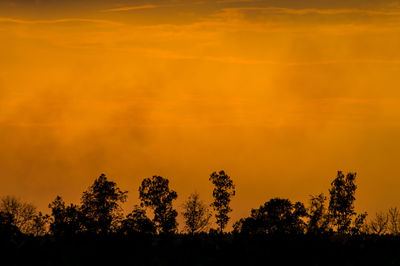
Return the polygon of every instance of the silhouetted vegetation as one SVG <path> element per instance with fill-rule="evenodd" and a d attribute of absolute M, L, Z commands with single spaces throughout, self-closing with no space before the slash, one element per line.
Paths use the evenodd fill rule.
<path fill-rule="evenodd" d="M 122 209 L 119 204 L 125 202 L 127 195 L 127 191 L 121 191 L 114 182 L 108 180 L 106 176 L 103 173 L 99 178 L 94 181 L 93 185 L 88 188 L 88 190 L 83 193 L 81 200 L 81 205 L 80 209 L 82 214 L 84 229 L 89 232 L 93 233 L 106 234 L 116 231 L 121 220 L 122 216 Z"/>
<path fill-rule="evenodd" d="M 209 225 L 212 214 L 210 212 L 207 206 L 199 198 L 199 194 L 195 193 L 189 196 L 188 200 L 184 203 L 183 207 L 184 211 L 182 214 L 185 220 L 185 229 L 188 233 L 192 234 L 201 232 L 205 230 Z"/>
<path fill-rule="evenodd" d="M 217 224 L 221 233 L 222 233 L 227 224 L 230 219 L 228 215 L 232 210 L 229 205 L 231 200 L 231 197 L 235 195 L 235 187 L 231 178 L 223 171 L 217 172 L 213 172 L 209 179 L 215 187 L 213 191 L 214 202 L 211 204 L 216 212 L 215 216 Z"/>
<path fill-rule="evenodd" d="M 343 234 L 345 233 L 358 232 L 363 224 L 366 217 L 366 213 L 358 215 L 355 219 L 352 226 L 353 217 L 356 215 L 354 204 L 356 187 L 355 182 L 356 173 L 349 173 L 345 176 L 341 171 L 339 171 L 336 178 L 332 182 L 330 191 L 329 212 L 331 218 L 332 226 L 335 227 L 336 231 Z"/>
<path fill-rule="evenodd" d="M 240 233 L 251 234 L 259 234 L 263 233 L 270 234 L 302 234 L 307 226 L 302 218 L 306 217 L 307 213 L 303 203 L 299 202 L 292 204 L 290 200 L 286 199 L 274 198 L 264 204 L 257 209 L 252 209 L 250 217 L 241 220 L 234 225 L 235 230 Z"/>
<path fill-rule="evenodd" d="M 141 207 L 137 205 L 135 205 L 131 213 L 129 213 L 123 221 L 122 220 L 120 231 L 124 234 L 139 233 L 152 234 L 156 233 L 156 227 L 153 221 L 150 220 L 146 215 L 146 211 Z"/>
<path fill-rule="evenodd" d="M 262 260 L 266 264 L 292 265 L 305 263 L 312 265 L 400 265 L 400 211 L 396 208 L 391 208 L 386 212 L 379 212 L 367 222 L 367 213 L 357 214 L 355 210 L 356 174 L 339 172 L 331 184 L 328 197 L 321 193 L 311 197 L 307 205 L 282 198 L 269 199 L 259 207 L 251 210 L 250 215 L 235 222 L 231 232 L 225 233 L 229 220 L 231 198 L 235 195 L 235 187 L 231 178 L 223 171 L 211 173 L 209 180 L 213 183 L 213 202 L 205 204 L 197 193 L 191 194 L 182 206 L 183 230 L 178 231 L 177 212 L 173 205 L 178 196 L 177 192 L 171 189 L 169 180 L 160 176 L 143 179 L 139 187 L 139 202 L 125 215 L 122 206 L 128 194 L 102 173 L 83 194 L 79 204 L 67 203 L 58 195 L 49 205 L 50 215 L 44 215 L 31 204 L 10 196 L 2 197 L 0 203 L 0 247 L 3 253 L 4 265 L 93 265 L 97 264 L 168 265 L 254 265 Z M 215 219 L 212 221 L 212 213 L 208 206 L 214 209 Z"/>
<path fill-rule="evenodd" d="M 326 203 L 326 197 L 322 193 L 316 196 L 311 196 L 310 203 L 308 210 L 308 216 L 309 220 L 306 227 L 307 234 L 313 234 L 317 235 L 320 234 L 324 234 L 330 231 L 330 217 L 327 212 Z"/>
<path fill-rule="evenodd" d="M 173 207 L 173 200 L 177 200 L 177 193 L 169 188 L 169 180 L 164 178 L 160 176 L 154 176 L 151 178 L 147 178 L 143 180 L 141 185 L 139 188 L 140 198 L 141 202 L 141 206 L 148 207 L 152 209 L 154 213 L 153 223 L 154 223 L 159 233 L 172 233 L 176 232 L 177 228 L 177 223 L 176 218 L 178 214 L 176 210 Z"/>
<path fill-rule="evenodd" d="M 84 231 L 84 220 L 85 220 L 83 215 L 80 211 L 78 206 L 73 204 L 66 206 L 65 203 L 59 195 L 53 202 L 48 205 L 51 210 L 51 214 L 50 233 L 56 237 L 65 236 L 71 236 L 75 235 Z"/>
<path fill-rule="evenodd" d="M 14 197 L 10 196 L 6 196 L 1 199 L 0 204 L 0 212 L 2 217 L 4 217 L 4 221 L 11 226 L 16 228 L 23 234 L 38 236 L 42 235 L 46 233 L 46 224 L 49 216 L 44 215 L 40 212 L 37 211 L 36 207 L 31 204 L 22 201 Z"/>

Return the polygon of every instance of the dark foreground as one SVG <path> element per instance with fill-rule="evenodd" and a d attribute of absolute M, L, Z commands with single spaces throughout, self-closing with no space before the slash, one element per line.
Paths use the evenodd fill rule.
<path fill-rule="evenodd" d="M 31 238 L 25 236 L 11 240 L 3 237 L 1 241 L 1 260 L 0 265 L 101 265 L 400 265 L 400 238 L 391 236 L 354 236 L 350 237 L 338 236 L 320 236 L 316 237 L 304 236 L 284 236 L 202 235 L 193 237 L 185 235 L 178 235 L 169 237 L 145 235 L 115 236 L 104 237 L 96 236 L 84 236 L 56 239 L 52 237 Z"/>

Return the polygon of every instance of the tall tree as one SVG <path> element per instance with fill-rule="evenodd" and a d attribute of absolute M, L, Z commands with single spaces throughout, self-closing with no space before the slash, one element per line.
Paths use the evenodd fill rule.
<path fill-rule="evenodd" d="M 117 186 L 115 182 L 108 180 L 105 174 L 101 174 L 87 190 L 83 194 L 81 200 L 81 213 L 86 217 L 85 226 L 87 231 L 94 233 L 106 234 L 111 232 L 117 228 L 122 216 L 122 209 L 120 204 L 126 201 L 127 195 L 127 191 L 123 191 Z"/>
<path fill-rule="evenodd" d="M 330 196 L 329 207 L 328 209 L 331 221 L 337 232 L 343 234 L 359 234 L 364 225 L 368 213 L 362 213 L 358 215 L 355 211 L 354 203 L 355 199 L 355 194 L 357 187 L 355 184 L 356 173 L 349 173 L 348 172 L 346 176 L 339 170 L 337 176 L 331 184 L 331 189 L 329 190 Z M 353 222 L 354 216 L 355 218 Z"/>
<path fill-rule="evenodd" d="M 213 172 L 210 176 L 209 180 L 213 183 L 214 187 L 213 192 L 214 201 L 211 205 L 216 212 L 216 221 L 219 228 L 219 232 L 222 233 L 228 222 L 230 218 L 228 215 L 232 210 L 230 207 L 231 197 L 235 195 L 235 187 L 231 178 L 223 171 Z"/>
<path fill-rule="evenodd" d="M 355 193 L 357 187 L 355 184 L 356 173 L 348 173 L 346 176 L 339 170 L 337 176 L 331 184 L 330 195 L 329 212 L 333 220 L 334 225 L 339 233 L 349 233 L 353 216 L 357 214 L 354 209 Z"/>
<path fill-rule="evenodd" d="M 173 200 L 177 200 L 177 193 L 169 188 L 169 180 L 160 176 L 154 176 L 150 178 L 145 178 L 142 182 L 139 188 L 139 197 L 141 201 L 141 206 L 149 207 L 153 210 L 154 214 L 153 221 L 157 228 L 158 232 L 163 233 L 172 233 L 176 232 L 178 223 L 177 224 L 176 218 L 178 214 L 176 210 L 173 207 Z"/>
<path fill-rule="evenodd" d="M 188 233 L 193 234 L 198 233 L 204 231 L 208 227 L 210 220 L 211 216 L 212 216 L 206 204 L 202 203 L 204 202 L 199 199 L 199 193 L 192 193 L 183 205 L 184 212 L 182 212 L 185 222 L 185 229 Z"/>

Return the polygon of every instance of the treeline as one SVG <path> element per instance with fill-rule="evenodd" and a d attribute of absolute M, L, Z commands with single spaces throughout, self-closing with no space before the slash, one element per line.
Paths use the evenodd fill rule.
<path fill-rule="evenodd" d="M 192 193 L 183 204 L 181 213 L 184 223 L 182 232 L 178 232 L 177 211 L 173 204 L 178 196 L 177 192 L 170 188 L 169 180 L 160 176 L 145 178 L 139 187 L 139 202 L 125 216 L 121 205 L 126 201 L 128 192 L 123 190 L 103 174 L 95 180 L 83 193 L 79 204 L 65 203 L 61 196 L 57 196 L 49 205 L 50 214 L 41 214 L 32 204 L 26 203 L 12 196 L 4 196 L 0 202 L 0 235 L 8 238 L 23 235 L 38 237 L 44 236 L 65 237 L 88 235 L 98 235 L 102 236 L 142 234 L 155 235 L 173 235 L 178 233 L 219 235 L 224 232 L 230 219 L 231 208 L 230 203 L 235 194 L 235 186 L 231 178 L 223 171 L 211 173 L 209 179 L 213 185 L 213 203 L 205 204 L 197 193 Z M 366 222 L 367 212 L 358 214 L 355 210 L 356 174 L 339 171 L 330 186 L 328 198 L 323 194 L 312 196 L 306 206 L 301 202 L 292 202 L 288 199 L 276 198 L 271 199 L 250 212 L 250 216 L 234 222 L 232 234 L 237 235 L 350 235 L 387 234 L 399 235 L 400 231 L 400 214 L 397 208 L 392 208 L 386 213 L 379 213 L 368 223 Z"/>

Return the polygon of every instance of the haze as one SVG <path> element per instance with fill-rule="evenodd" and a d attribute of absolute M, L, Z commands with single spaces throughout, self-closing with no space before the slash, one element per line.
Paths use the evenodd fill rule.
<path fill-rule="evenodd" d="M 400 205 L 398 193 L 400 182 L 398 163 L 400 123 L 400 53 L 400 1 L 348 1 L 248 0 L 194 1 L 187 0 L 153 1 L 130 1 L 2 0 L 0 4 L 0 195 L 12 194 L 34 203 L 46 213 L 48 204 L 58 193 L 68 201 L 78 202 L 82 192 L 103 172 L 129 193 L 128 209 L 137 202 L 137 190 L 142 178 L 159 175 L 170 179 L 172 188 L 178 192 L 178 206 L 191 192 L 198 191 L 204 200 L 210 202 L 212 188 L 208 178 L 211 172 L 224 169 L 236 183 L 237 195 L 233 201 L 233 221 L 249 214 L 249 210 L 276 196 L 307 202 L 310 194 L 326 193 L 337 170 L 358 172 L 357 209 L 371 213 Z"/>

